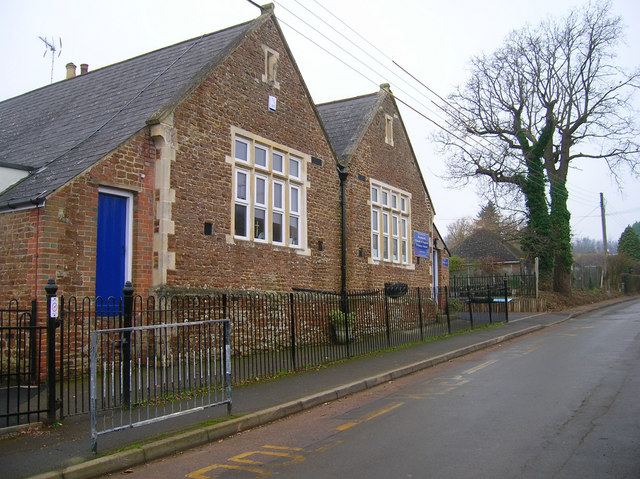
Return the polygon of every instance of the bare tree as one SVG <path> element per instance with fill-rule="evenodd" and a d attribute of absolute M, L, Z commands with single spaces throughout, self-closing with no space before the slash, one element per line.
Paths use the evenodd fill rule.
<path fill-rule="evenodd" d="M 468 217 L 464 217 L 456 220 L 447 226 L 447 234 L 445 240 L 449 249 L 460 243 L 472 233 L 474 229 L 474 224 L 472 218 Z"/>
<path fill-rule="evenodd" d="M 610 15 L 610 2 L 597 2 L 572 12 L 563 20 L 548 20 L 536 27 L 515 31 L 506 38 L 504 46 L 490 56 L 472 58 L 472 74 L 467 84 L 452 95 L 448 103 L 456 131 L 441 134 L 437 139 L 447 155 L 451 181 L 462 183 L 475 179 L 485 181 L 493 196 L 513 205 L 514 199 L 525 209 L 527 228 L 523 248 L 529 255 L 541 256 L 542 266 L 553 273 L 554 291 L 570 294 L 571 238 L 566 185 L 570 166 L 583 159 L 605 161 L 613 175 L 618 175 L 625 166 L 633 174 L 638 174 L 639 130 L 635 124 L 631 98 L 640 87 L 640 69 L 628 74 L 615 65 L 615 49 L 622 36 L 621 18 Z"/>

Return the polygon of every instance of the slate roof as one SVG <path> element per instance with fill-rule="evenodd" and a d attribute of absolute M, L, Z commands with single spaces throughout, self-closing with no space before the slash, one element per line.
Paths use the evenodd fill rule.
<path fill-rule="evenodd" d="M 16 165 L 28 168 L 32 174 L 0 194 L 0 210 L 41 203 L 44 198 L 118 147 L 148 124 L 160 119 L 190 92 L 256 28 L 272 13 L 267 12 L 255 20 L 183 42 L 69 79 L 50 85 L 0 103 L 0 165 Z"/>
<path fill-rule="evenodd" d="M 346 166 L 350 161 L 386 96 L 390 95 L 395 100 L 388 84 L 382 84 L 380 90 L 376 93 L 315 105 L 326 133 L 340 165 Z M 413 158 L 430 205 L 435 215 L 435 209 L 412 147 L 409 143 Z M 402 121 L 400 121 L 401 128 L 405 129 L 405 136 L 409 137 Z"/>
<path fill-rule="evenodd" d="M 491 257 L 503 262 L 519 262 L 522 256 L 521 252 L 515 247 L 504 241 L 495 233 L 486 229 L 479 229 L 460 243 L 450 249 L 451 254 L 462 258 L 469 261 L 474 261 L 483 258 Z"/>
<path fill-rule="evenodd" d="M 375 107 L 379 100 L 379 93 L 366 95 L 318 105 L 316 107 L 328 136 L 340 163 L 345 166 L 353 154 L 370 123 L 376 111 Z"/>

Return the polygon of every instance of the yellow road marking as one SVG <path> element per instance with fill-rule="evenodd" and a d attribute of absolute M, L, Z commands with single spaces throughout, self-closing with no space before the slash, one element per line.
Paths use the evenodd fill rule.
<path fill-rule="evenodd" d="M 361 419 L 354 422 L 344 424 L 335 428 L 336 430 L 340 431 L 344 431 L 358 425 L 375 418 L 380 416 L 397 408 L 405 404 L 404 402 L 400 402 L 394 404 L 387 408 L 375 411 L 366 416 Z"/>
<path fill-rule="evenodd" d="M 304 456 L 300 455 L 294 455 L 285 453 L 264 451 L 249 451 L 232 457 L 228 459 L 228 461 L 235 462 L 250 464 L 261 465 L 267 464 L 265 462 L 255 461 L 257 460 L 246 459 L 247 457 L 257 455 L 271 456 L 272 457 L 291 458 L 291 460 L 280 464 L 283 465 L 289 465 L 305 461 Z"/>
<path fill-rule="evenodd" d="M 261 477 L 267 477 L 272 475 L 274 473 L 272 471 L 233 465 L 214 464 L 212 465 L 186 475 L 185 477 L 192 479 L 211 479 L 211 477 L 204 475 L 207 472 L 217 469 L 237 470 L 241 471 L 250 472 L 256 474 Z"/>
<path fill-rule="evenodd" d="M 464 374 L 472 374 L 482 369 L 498 362 L 498 360 L 491 360 L 474 367 L 467 370 L 462 373 Z"/>
<path fill-rule="evenodd" d="M 305 450 L 301 448 L 291 447 L 278 446 L 264 445 L 263 448 L 267 449 L 284 450 L 298 451 L 303 451 Z"/>

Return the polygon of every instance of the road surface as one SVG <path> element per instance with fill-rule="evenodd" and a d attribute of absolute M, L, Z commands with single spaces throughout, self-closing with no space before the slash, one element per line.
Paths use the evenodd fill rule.
<path fill-rule="evenodd" d="M 272 477 L 301 478 L 603 478 L 640 478 L 640 301 L 614 306 L 421 372 L 228 439 L 127 471 L 129 477 L 178 478 L 186 477 L 195 479 Z"/>

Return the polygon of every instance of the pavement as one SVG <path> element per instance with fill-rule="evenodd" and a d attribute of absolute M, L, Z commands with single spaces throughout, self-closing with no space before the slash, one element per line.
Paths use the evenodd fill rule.
<path fill-rule="evenodd" d="M 232 393 L 233 408 L 232 416 L 227 416 L 225 406 L 215 408 L 144 426 L 100 436 L 98 455 L 92 454 L 89 415 L 65 418 L 63 425 L 56 427 L 26 427 L 0 437 L 0 474 L 5 478 L 70 479 L 91 478 L 117 472 L 238 433 L 346 396 L 453 359 L 572 319 L 578 316 L 622 302 L 640 300 L 637 296 L 620 298 L 555 313 L 509 313 L 509 323 L 490 328 L 485 328 L 363 358 L 354 359 L 314 370 L 237 388 Z"/>

